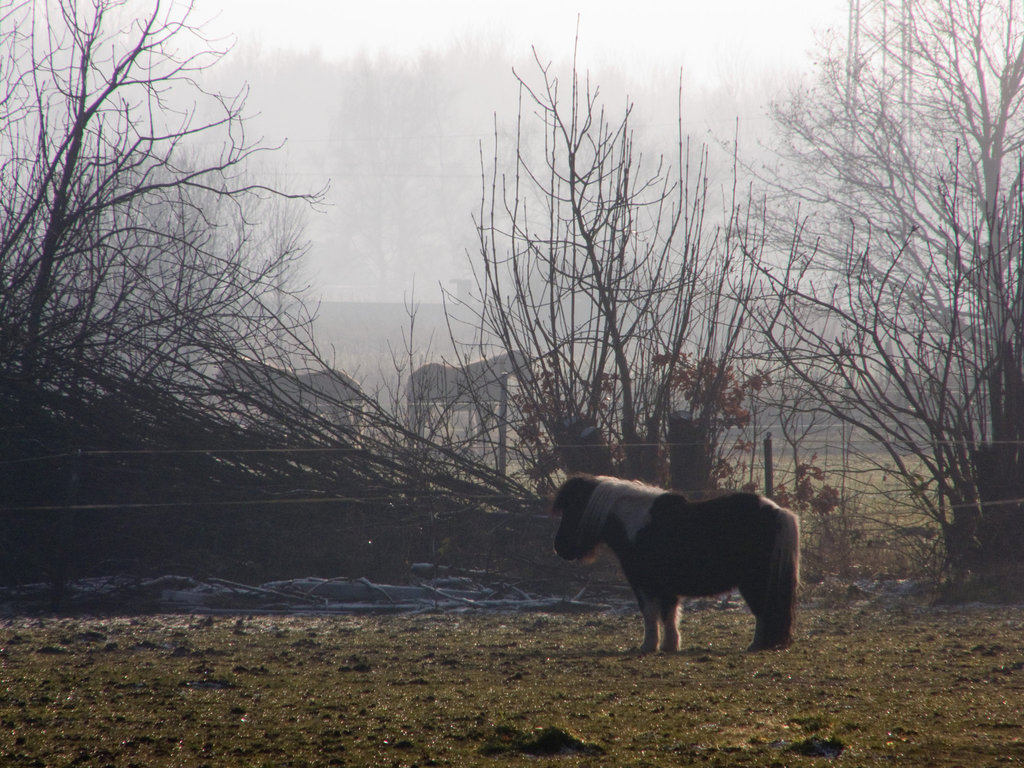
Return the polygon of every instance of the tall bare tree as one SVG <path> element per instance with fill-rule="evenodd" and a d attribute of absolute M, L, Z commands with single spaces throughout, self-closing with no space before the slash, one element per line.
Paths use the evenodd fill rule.
<path fill-rule="evenodd" d="M 821 218 L 819 232 L 833 231 L 836 224 L 852 223 L 862 239 L 879 232 L 908 247 L 905 269 L 921 267 L 925 254 L 923 243 L 942 246 L 956 233 L 957 215 L 943 198 L 958 174 L 959 194 L 975 201 L 993 229 L 999 225 L 993 218 L 1002 198 L 1013 193 L 1016 160 L 1024 146 L 1024 20 L 1016 0 L 974 0 L 952 3 L 935 0 L 882 0 L 859 20 L 858 35 L 851 37 L 852 49 L 829 40 L 820 54 L 819 77 L 809 85 L 799 87 L 772 105 L 771 113 L 778 130 L 775 148 L 782 161 L 773 180 L 785 199 L 817 212 L 823 207 L 829 215 Z"/>
<path fill-rule="evenodd" d="M 722 402 L 743 336 L 745 306 L 754 290 L 739 249 L 742 240 L 755 249 L 743 208 L 732 198 L 719 221 L 709 221 L 706 152 L 692 151 L 681 130 L 671 157 L 645 158 L 634 139 L 628 102 L 617 118 L 601 104 L 598 89 L 574 70 L 564 82 L 538 60 L 539 83 L 535 86 L 519 76 L 521 92 L 518 127 L 512 143 L 511 172 L 502 173 L 502 151 L 497 134 L 493 165 L 487 170 L 479 222 L 480 251 L 473 264 L 482 305 L 478 318 L 485 333 L 505 351 L 524 353 L 531 370 L 518 373 L 519 402 L 526 418 L 516 429 L 538 451 L 528 460 L 541 482 L 555 468 L 609 472 L 654 481 L 669 481 L 664 460 L 669 421 L 673 414 L 692 422 L 691 438 L 701 441 L 697 455 L 716 457 L 722 432 Z M 712 460 L 686 480 L 691 489 L 702 490 L 712 483 Z"/>
<path fill-rule="evenodd" d="M 271 313 L 267 305 L 275 280 L 301 253 L 301 240 L 292 235 L 270 253 L 259 229 L 244 219 L 242 204 L 267 196 L 300 198 L 255 183 L 244 172 L 250 159 L 264 148 L 245 139 L 242 97 L 225 98 L 204 93 L 193 78 L 220 55 L 190 23 L 190 8 L 152 6 L 147 17 L 130 17 L 123 2 L 4 4 L 4 50 L 10 52 L 4 75 L 3 221 L 0 225 L 0 268 L 4 277 L 3 318 L 22 320 L 16 334 L 4 335 L 18 350 L 5 358 L 18 378 L 27 382 L 67 369 L 71 361 L 110 364 L 136 376 L 208 351 L 213 338 L 247 320 L 257 325 Z"/>
<path fill-rule="evenodd" d="M 818 81 L 773 106 L 781 163 L 769 179 L 786 202 L 800 204 L 801 231 L 784 269 L 765 265 L 779 286 L 777 310 L 766 324 L 775 347 L 819 393 L 826 408 L 866 431 L 882 445 L 896 471 L 943 530 L 951 565 L 961 574 L 1006 568 L 1005 545 L 1024 540 L 1024 512 L 1011 502 L 1024 496 L 1024 488 L 1005 479 L 1024 476 L 1024 434 L 1020 246 L 1021 154 L 1024 149 L 1024 18 L 1015 0 L 951 2 L 912 0 L 898 4 L 882 2 L 862 22 L 852 50 L 834 45 L 825 49 Z"/>
<path fill-rule="evenodd" d="M 1024 363 L 1020 345 L 1024 326 L 1024 277 L 1022 244 L 1024 203 L 1019 192 L 996 211 L 1001 228 L 993 232 L 984 213 L 976 209 L 973 222 L 962 208 L 950 235 L 951 250 L 928 251 L 928 268 L 912 281 L 898 273 L 907 251 L 884 246 L 848 251 L 845 261 L 826 273 L 814 268 L 818 256 L 812 244 L 796 243 L 784 268 L 762 260 L 763 271 L 775 282 L 775 307 L 762 320 L 772 348 L 830 415 L 854 426 L 877 446 L 863 456 L 904 483 L 912 500 L 940 527 L 954 574 L 1020 579 L 1018 553 L 1024 537 Z M 945 300 L 939 307 L 922 299 L 924 286 Z"/>

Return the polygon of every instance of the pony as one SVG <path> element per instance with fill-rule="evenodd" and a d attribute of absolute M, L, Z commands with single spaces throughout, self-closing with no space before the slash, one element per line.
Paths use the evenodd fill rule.
<path fill-rule="evenodd" d="M 530 360 L 523 351 L 511 351 L 473 361 L 458 366 L 435 362 L 428 363 L 411 372 L 406 390 L 408 409 L 408 427 L 417 435 L 430 435 L 436 431 L 446 431 L 476 448 L 482 454 L 496 448 L 497 469 L 504 475 L 507 459 L 507 440 L 509 425 L 510 379 L 521 384 L 532 379 Z M 497 431 L 496 441 L 493 436 L 495 427 Z"/>
<path fill-rule="evenodd" d="M 339 426 L 359 428 L 362 417 L 365 397 L 356 381 L 342 371 L 326 368 L 298 372 L 240 356 L 221 361 L 217 380 L 224 389 L 224 395 L 259 409 L 300 408 L 324 417 Z"/>
<path fill-rule="evenodd" d="M 507 399 L 508 377 L 524 378 L 530 376 L 530 363 L 525 353 L 517 350 L 479 359 L 459 366 L 436 362 L 426 363 L 410 374 L 407 390 L 411 428 L 421 430 L 425 417 L 425 409 L 435 404 L 445 408 L 460 407 L 476 408 L 481 406 L 496 407 Z"/>
<path fill-rule="evenodd" d="M 766 498 L 752 493 L 737 493 L 701 502 L 690 502 L 683 495 L 640 483 L 610 477 L 581 475 L 566 479 L 553 498 L 551 513 L 561 518 L 554 544 L 556 554 L 566 560 L 591 561 L 602 543 L 611 548 L 636 596 L 643 619 L 644 631 L 640 652 L 679 650 L 679 597 L 717 595 L 737 588 L 756 618 L 755 635 L 747 651 L 788 648 L 792 640 L 799 569 L 799 517 Z"/>

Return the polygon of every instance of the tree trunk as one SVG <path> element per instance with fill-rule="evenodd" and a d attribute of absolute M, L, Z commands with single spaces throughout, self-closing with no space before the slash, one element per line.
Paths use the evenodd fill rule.
<path fill-rule="evenodd" d="M 700 423 L 692 419 L 688 413 L 674 413 L 669 417 L 668 434 L 671 488 L 690 496 L 702 495 L 710 488 L 711 462 L 707 442 L 707 435 Z"/>
<path fill-rule="evenodd" d="M 615 475 L 615 471 L 610 450 L 601 433 L 599 428 L 585 422 L 573 420 L 565 422 L 554 436 L 563 468 L 569 474 Z"/>
<path fill-rule="evenodd" d="M 960 572 L 969 572 L 983 582 L 999 582 L 1004 589 L 1019 593 L 1024 587 L 1024 561 L 1020 558 L 1024 548 L 1024 446 L 1015 442 L 1002 442 L 979 447 L 972 455 L 979 492 L 980 510 L 969 511 L 957 538 L 957 546 L 952 546 L 951 559 Z"/>

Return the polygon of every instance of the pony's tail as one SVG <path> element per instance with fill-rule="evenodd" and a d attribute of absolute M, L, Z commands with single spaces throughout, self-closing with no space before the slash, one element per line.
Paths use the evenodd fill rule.
<path fill-rule="evenodd" d="M 777 513 L 777 530 L 771 555 L 768 587 L 766 598 L 764 648 L 785 649 L 791 643 L 794 626 L 799 578 L 800 552 L 799 519 L 793 512 L 780 508 Z"/>

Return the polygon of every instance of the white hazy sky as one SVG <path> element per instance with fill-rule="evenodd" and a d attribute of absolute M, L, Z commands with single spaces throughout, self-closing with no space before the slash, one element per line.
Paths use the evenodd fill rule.
<path fill-rule="evenodd" d="M 677 72 L 681 66 L 693 82 L 714 86 L 720 73 L 740 71 L 747 66 L 788 69 L 805 67 L 817 33 L 829 27 L 845 31 L 848 0 L 649 0 L 569 2 L 561 0 L 358 0 L 195 0 L 200 18 L 213 18 L 212 30 L 235 36 L 240 46 L 259 45 L 269 53 L 279 49 L 319 50 L 326 58 L 344 58 L 358 54 L 414 55 L 468 37 L 501 42 L 516 57 L 535 45 L 546 59 L 558 59 L 570 56 L 579 17 L 581 60 L 586 68 L 619 65 L 640 76 L 653 70 Z"/>
<path fill-rule="evenodd" d="M 842 38 L 846 33 L 848 0 L 507 0 L 227 0 L 196 0 L 193 21 L 203 23 L 207 33 L 234 40 L 235 49 L 251 57 L 254 51 L 268 57 L 287 50 L 318 53 L 327 60 L 343 60 L 361 56 L 410 57 L 447 49 L 454 43 L 468 41 L 479 47 L 500 47 L 511 62 L 527 62 L 533 45 L 542 59 L 561 66 L 570 61 L 579 24 L 579 69 L 600 76 L 606 69 L 622 73 L 630 83 L 672 85 L 682 70 L 687 89 L 706 89 L 710 94 L 747 88 L 746 101 L 772 97 L 755 91 L 772 77 L 807 72 L 820 34 L 830 29 Z M 408 284 L 359 284 L 357 269 L 341 265 L 345 247 L 333 246 L 330 238 L 343 229 L 344 206 L 331 198 L 329 212 L 312 223 L 310 264 L 326 296 L 400 296 L 416 283 L 419 296 L 464 275 L 466 265 L 451 266 L 452 259 L 465 253 L 465 242 L 454 242 L 440 253 L 434 245 L 428 259 L 412 256 L 405 272 Z M 466 179 L 473 195 L 448 201 L 452 230 L 472 234 L 470 214 L 479 199 L 478 146 L 476 139 L 446 138 L 447 173 L 460 164 L 472 168 Z M 314 144 L 296 135 L 326 131 L 326 117 L 316 126 L 311 114 L 283 115 L 263 105 L 292 144 L 286 163 L 287 173 L 307 180 L 325 172 L 322 162 L 312 168 L 301 151 Z M 331 179 L 331 194 L 341 199 L 347 184 L 358 183 L 340 174 Z M 496 105 L 480 104 L 485 126 Z M 261 91 L 254 82 L 253 103 L 259 105 Z M 403 220 L 400 210 L 388 213 L 395 220 Z M 690 117 L 699 130 L 700 114 Z M 302 125 L 283 125 L 291 117 Z M 731 130 L 732 117 L 724 123 Z"/>

